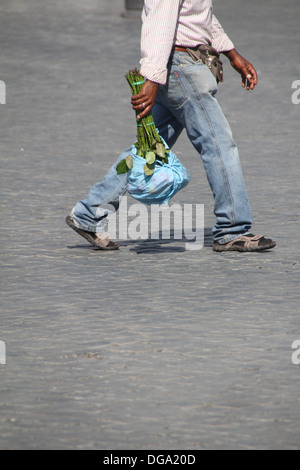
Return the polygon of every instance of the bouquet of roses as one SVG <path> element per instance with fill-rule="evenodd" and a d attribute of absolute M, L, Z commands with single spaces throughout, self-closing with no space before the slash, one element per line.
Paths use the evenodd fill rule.
<path fill-rule="evenodd" d="M 129 183 L 128 192 L 135 198 L 146 204 L 159 203 L 167 203 L 172 196 L 189 183 L 190 178 L 189 174 L 179 161 L 175 155 L 168 147 L 157 131 L 151 112 L 147 116 L 137 121 L 137 141 L 132 147 L 129 155 L 118 163 L 116 168 L 118 174 L 123 174 L 129 172 Z M 145 81 L 138 70 L 134 69 L 125 74 L 133 95 L 139 94 Z"/>

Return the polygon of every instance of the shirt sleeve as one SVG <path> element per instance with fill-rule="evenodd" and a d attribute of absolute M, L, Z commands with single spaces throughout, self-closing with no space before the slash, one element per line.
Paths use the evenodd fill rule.
<path fill-rule="evenodd" d="M 167 66 L 175 38 L 181 0 L 144 0 L 143 22 L 141 36 L 141 66 L 140 73 L 147 79 L 160 84 L 165 84 L 167 79 Z"/>
<path fill-rule="evenodd" d="M 230 50 L 234 48 L 234 44 L 233 43 L 226 34 L 223 29 L 216 17 L 212 14 L 212 47 L 213 47 L 219 52 L 229 51 Z"/>

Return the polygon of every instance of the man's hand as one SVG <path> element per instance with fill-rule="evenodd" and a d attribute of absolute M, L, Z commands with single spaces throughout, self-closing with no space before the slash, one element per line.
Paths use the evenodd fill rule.
<path fill-rule="evenodd" d="M 141 113 L 137 115 L 138 120 L 149 114 L 151 110 L 155 103 L 159 85 L 157 83 L 147 80 L 146 81 L 142 88 L 140 94 L 132 96 L 131 102 L 133 109 L 137 111 L 141 111 Z"/>
<path fill-rule="evenodd" d="M 257 79 L 257 74 L 255 69 L 251 63 L 249 62 L 236 51 L 236 48 L 224 53 L 229 59 L 232 66 L 235 70 L 241 74 L 242 80 L 242 86 L 248 90 L 253 90 L 257 84 L 258 80 Z"/>

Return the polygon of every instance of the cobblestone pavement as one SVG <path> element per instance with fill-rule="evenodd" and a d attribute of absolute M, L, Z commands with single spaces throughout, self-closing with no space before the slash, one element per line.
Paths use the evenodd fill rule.
<path fill-rule="evenodd" d="M 215 1 L 215 12 L 239 51 L 258 68 L 260 84 L 254 94 L 243 91 L 239 78 L 225 58 L 225 83 L 220 86 L 218 98 L 231 124 L 239 148 L 255 221 L 254 231 L 277 239 L 278 249 L 260 254 L 213 254 L 210 233 L 214 221 L 212 198 L 199 157 L 183 134 L 174 151 L 192 174 L 191 183 L 172 202 L 205 204 L 205 242 L 202 250 L 185 252 L 183 240 L 123 241 L 120 251 L 108 253 L 95 250 L 66 226 L 64 219 L 77 200 L 85 197 L 91 185 L 101 179 L 120 152 L 134 142 L 136 129 L 125 72 L 139 63 L 140 20 L 122 18 L 123 0 L 51 0 L 11 0 L 0 4 L 1 62 L 0 77 L 6 84 L 6 105 L 0 104 L 2 282 L 0 340 L 6 344 L 6 364 L 0 364 L 0 448 L 10 449 L 299 449 L 300 420 L 299 365 L 292 364 L 292 342 L 300 340 L 299 299 L 299 105 L 292 104 L 292 82 L 300 79 L 299 56 L 299 1 L 253 0 L 251 6 L 238 0 Z"/>

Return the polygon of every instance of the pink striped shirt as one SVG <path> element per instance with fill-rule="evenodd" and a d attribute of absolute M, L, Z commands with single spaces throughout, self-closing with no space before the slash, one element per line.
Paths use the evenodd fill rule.
<path fill-rule="evenodd" d="M 144 8 L 142 16 L 143 21 L 141 39 L 141 73 L 144 77 L 152 81 L 162 84 L 166 84 L 167 72 L 167 65 L 172 49 L 174 45 L 185 47 L 193 47 L 199 44 L 207 44 L 212 46 L 220 52 L 233 49 L 234 45 L 225 33 L 212 11 L 212 0 L 144 0 Z"/>

